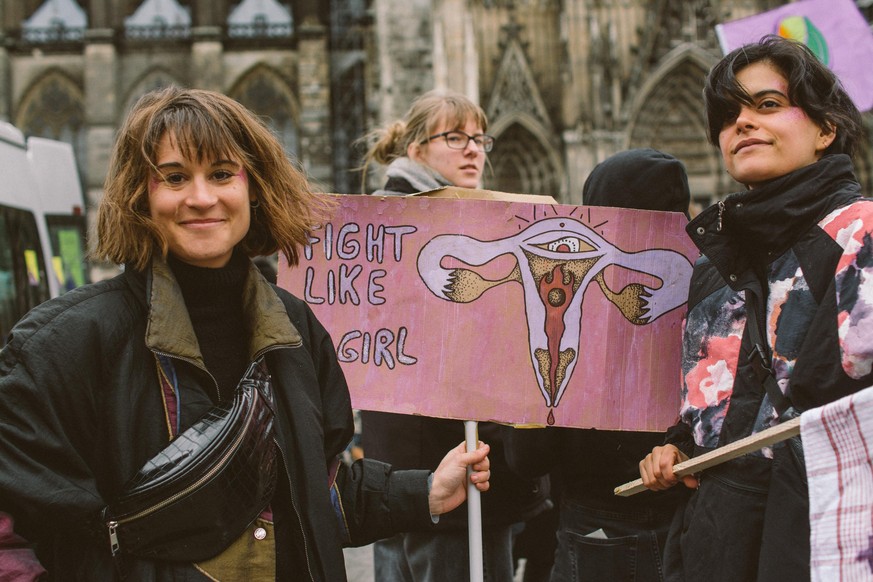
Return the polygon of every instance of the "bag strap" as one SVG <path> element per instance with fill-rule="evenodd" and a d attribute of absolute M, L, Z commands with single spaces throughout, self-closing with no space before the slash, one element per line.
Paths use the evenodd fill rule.
<path fill-rule="evenodd" d="M 763 338 L 763 329 L 758 318 L 759 312 L 759 299 L 756 290 L 745 288 L 745 295 L 747 326 L 752 344 L 752 349 L 748 356 L 748 360 L 757 378 L 764 388 L 779 418 L 782 419 L 784 414 L 793 408 L 793 404 L 787 395 L 783 393 L 779 386 L 772 369 L 772 357 L 769 349 L 769 345 Z"/>
<path fill-rule="evenodd" d="M 161 388 L 162 399 L 169 438 L 171 441 L 180 431 L 179 416 L 180 401 L 180 397 L 175 367 L 171 359 L 167 356 L 155 353 L 158 377 Z"/>

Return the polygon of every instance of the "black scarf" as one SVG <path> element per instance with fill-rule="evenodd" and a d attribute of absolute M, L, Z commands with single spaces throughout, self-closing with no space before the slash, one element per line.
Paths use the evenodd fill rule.
<path fill-rule="evenodd" d="M 723 201 L 708 208 L 688 224 L 686 230 L 699 249 L 716 267 L 726 279 L 731 274 L 740 274 L 751 268 L 767 265 L 793 246 L 800 238 L 831 211 L 860 198 L 853 166 L 849 156 L 839 154 L 826 156 L 816 162 L 773 180 L 757 188 L 732 194 Z"/>

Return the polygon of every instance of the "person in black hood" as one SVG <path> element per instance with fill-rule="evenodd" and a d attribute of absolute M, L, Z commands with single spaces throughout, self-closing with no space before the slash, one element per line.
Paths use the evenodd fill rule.
<path fill-rule="evenodd" d="M 691 220 L 686 230 L 702 253 L 692 274 L 684 332 L 682 362 L 683 384 L 679 423 L 669 429 L 667 444 L 653 449 L 639 464 L 643 483 L 652 490 L 665 490 L 679 483 L 672 466 L 779 424 L 805 410 L 821 406 L 873 384 L 873 324 L 868 297 L 873 263 L 873 201 L 863 198 L 850 157 L 864 134 L 861 115 L 833 72 L 802 44 L 772 35 L 727 54 L 707 75 L 704 93 L 710 141 L 719 147 L 727 172 L 747 189 L 730 195 Z M 810 580 L 811 573 L 809 497 L 802 451 L 796 438 L 767 447 L 681 479 L 693 492 L 671 527 L 664 558 L 668 579 L 726 581 Z"/>
<path fill-rule="evenodd" d="M 613 492 L 615 486 L 637 477 L 639 457 L 664 440 L 664 434 L 549 427 L 551 428 L 512 431 L 507 447 L 510 467 L 532 476 L 550 472 L 553 490 L 560 492 L 556 555 L 550 578 L 553 582 L 576 582 L 584 580 L 633 580 L 651 582 L 663 581 L 661 559 L 670 521 L 683 492 L 679 490 L 662 493 L 649 492 L 630 498 L 616 497 Z M 688 216 L 690 193 L 684 165 L 673 156 L 651 149 L 633 149 L 615 154 L 595 167 L 583 187 L 583 205 L 681 212 Z"/>
<path fill-rule="evenodd" d="M 598 164 L 587 179 L 583 187 L 582 203 L 586 206 L 600 206 L 674 212 L 682 212 L 689 220 L 690 191 L 684 164 L 674 156 L 649 148 L 627 150 L 617 153 Z"/>

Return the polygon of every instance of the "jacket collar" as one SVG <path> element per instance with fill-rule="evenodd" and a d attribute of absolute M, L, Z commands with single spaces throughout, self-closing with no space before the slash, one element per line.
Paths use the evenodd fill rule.
<path fill-rule="evenodd" d="M 162 257 L 156 256 L 152 261 L 151 268 L 145 273 L 148 308 L 148 317 L 145 342 L 151 350 L 185 359 L 205 369 L 205 365 L 193 327 L 185 305 L 181 290 L 170 268 Z M 288 346 L 299 345 L 303 339 L 289 318 L 284 305 L 272 287 L 262 276 L 255 265 L 250 263 L 248 275 L 243 290 L 243 308 L 248 327 L 252 332 L 249 348 L 249 357 L 253 361 L 265 350 L 274 346 Z"/>
<path fill-rule="evenodd" d="M 703 255 L 709 259 L 726 279 L 730 280 L 755 266 L 762 267 L 773 261 L 794 245 L 800 237 L 834 209 L 845 205 L 861 197 L 850 158 L 844 154 L 826 156 L 815 163 L 799 169 L 757 188 L 729 195 L 725 200 L 706 209 L 686 226 L 686 230 Z"/>

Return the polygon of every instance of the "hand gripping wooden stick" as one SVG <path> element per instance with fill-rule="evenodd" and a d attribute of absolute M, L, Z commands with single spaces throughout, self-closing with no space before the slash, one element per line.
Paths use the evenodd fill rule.
<path fill-rule="evenodd" d="M 704 470 L 748 453 L 795 436 L 800 433 L 800 417 L 798 416 L 788 421 L 734 442 L 699 456 L 677 464 L 673 468 L 674 474 L 679 477 L 700 472 Z M 626 497 L 647 490 L 640 478 L 614 488 L 615 495 Z"/>

